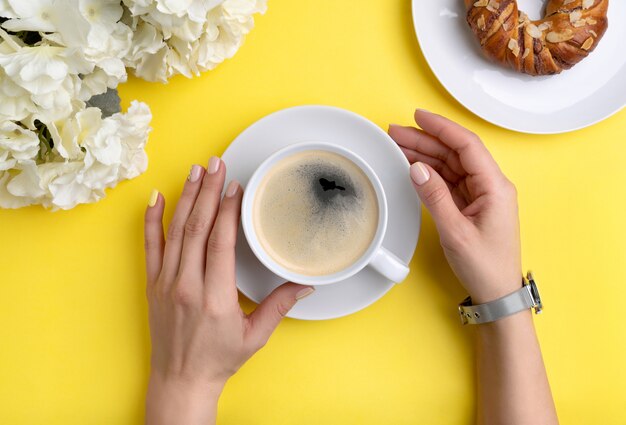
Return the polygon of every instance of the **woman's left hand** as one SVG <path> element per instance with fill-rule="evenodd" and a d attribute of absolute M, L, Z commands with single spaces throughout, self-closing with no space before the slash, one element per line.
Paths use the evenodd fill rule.
<path fill-rule="evenodd" d="M 239 306 L 235 277 L 235 248 L 243 190 L 236 181 L 231 182 L 221 198 L 226 173 L 225 165 L 218 157 L 212 157 L 207 170 L 198 165 L 193 165 L 165 239 L 162 224 L 164 205 L 164 197 L 155 192 L 145 215 L 145 243 L 147 274 L 147 294 L 152 345 L 151 370 L 146 406 L 146 423 L 151 424 L 205 424 L 214 423 L 217 400 L 227 379 L 233 374 L 258 350 L 265 344 L 281 320 L 299 299 L 311 293 L 313 288 L 290 283 L 282 285 L 269 295 L 251 315 L 244 314 Z"/>

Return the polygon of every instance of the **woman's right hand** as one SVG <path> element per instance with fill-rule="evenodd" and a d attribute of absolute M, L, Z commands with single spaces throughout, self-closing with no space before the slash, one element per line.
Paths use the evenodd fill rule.
<path fill-rule="evenodd" d="M 212 157 L 207 170 L 197 164 L 193 166 L 177 205 L 165 239 L 163 224 L 165 200 L 157 191 L 151 198 L 145 216 L 145 237 L 147 276 L 147 292 L 151 341 L 151 369 L 146 402 L 146 424 L 169 424 L 214 423 L 218 398 L 227 380 L 258 350 L 265 344 L 282 319 L 298 300 L 312 293 L 315 288 L 289 283 L 279 286 L 250 314 L 244 314 L 239 304 L 236 283 L 235 250 L 243 191 L 235 180 L 223 191 L 227 167 L 220 158 Z"/>
<path fill-rule="evenodd" d="M 401 148 L 411 165 L 410 174 L 419 197 L 432 216 L 439 233 L 441 243 L 450 266 L 471 296 L 474 303 L 479 304 L 502 297 L 520 288 L 522 278 L 518 211 L 515 187 L 504 175 L 478 136 L 457 124 L 439 115 L 418 109 L 415 113 L 415 121 L 422 129 L 390 125 L 389 134 Z"/>

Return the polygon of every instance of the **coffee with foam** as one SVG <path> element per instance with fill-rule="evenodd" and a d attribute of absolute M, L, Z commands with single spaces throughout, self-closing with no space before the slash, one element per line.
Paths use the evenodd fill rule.
<path fill-rule="evenodd" d="M 329 275 L 345 269 L 354 263 L 365 254 L 376 234 L 379 218 L 379 210 L 376 192 L 368 177 L 354 162 L 336 153 L 319 150 L 296 153 L 277 162 L 264 177 L 255 194 L 252 208 L 253 224 L 260 244 L 276 263 L 294 273 L 312 276 Z"/>

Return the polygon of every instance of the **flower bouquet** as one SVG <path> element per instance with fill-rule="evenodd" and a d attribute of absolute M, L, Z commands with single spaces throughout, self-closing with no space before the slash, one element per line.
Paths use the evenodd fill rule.
<path fill-rule="evenodd" d="M 142 79 L 165 82 L 173 75 L 180 74 L 190 77 L 211 69 L 234 55 L 253 25 L 253 13 L 265 11 L 265 0 L 0 0 L 0 208 L 15 208 L 35 204 L 56 209 L 69 209 L 81 203 L 95 202 L 104 196 L 104 190 L 144 172 L 147 167 L 147 157 L 144 149 L 150 129 L 151 113 L 146 104 L 134 100 L 126 113 L 122 113 L 116 87 L 127 79 L 127 67 Z"/>

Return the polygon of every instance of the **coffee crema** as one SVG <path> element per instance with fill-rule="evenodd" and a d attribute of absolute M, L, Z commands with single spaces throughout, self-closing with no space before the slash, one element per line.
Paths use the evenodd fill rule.
<path fill-rule="evenodd" d="M 254 229 L 261 246 L 274 261 L 291 272 L 312 276 L 328 275 L 344 270 L 358 260 L 368 249 L 376 234 L 379 217 L 379 209 L 376 192 L 367 175 L 354 162 L 339 154 L 321 150 L 312 150 L 293 154 L 277 162 L 264 177 L 257 189 L 254 197 L 252 211 Z"/>

